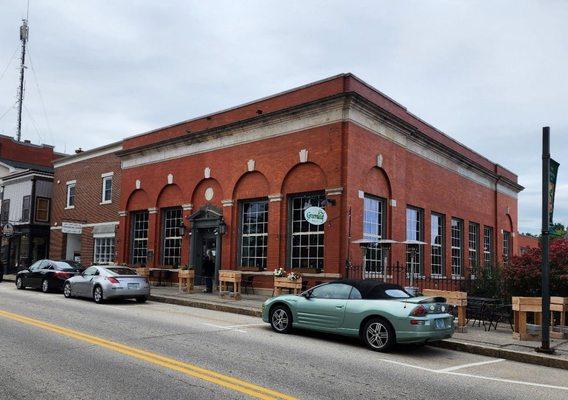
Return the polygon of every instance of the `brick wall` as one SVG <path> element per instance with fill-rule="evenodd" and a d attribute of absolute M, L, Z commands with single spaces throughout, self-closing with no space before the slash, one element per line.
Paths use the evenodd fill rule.
<path fill-rule="evenodd" d="M 66 241 L 65 235 L 61 231 L 61 223 L 66 222 L 73 222 L 83 224 L 81 239 L 81 256 L 82 264 L 86 266 L 92 263 L 94 241 L 92 235 L 92 224 L 118 221 L 118 215 L 121 185 L 121 171 L 119 158 L 113 153 L 91 158 L 55 168 L 53 188 L 50 257 L 58 259 L 65 257 Z M 112 189 L 112 203 L 102 204 L 102 188 L 103 180 L 101 175 L 113 172 Z M 75 204 L 73 209 L 66 209 L 67 195 L 67 187 L 66 182 L 76 180 Z"/>
<path fill-rule="evenodd" d="M 59 155 L 55 154 L 53 146 L 45 145 L 37 145 L 25 142 L 17 142 L 14 138 L 0 134 L 0 158 L 44 166 L 51 167 L 53 160 L 59 157 Z"/>

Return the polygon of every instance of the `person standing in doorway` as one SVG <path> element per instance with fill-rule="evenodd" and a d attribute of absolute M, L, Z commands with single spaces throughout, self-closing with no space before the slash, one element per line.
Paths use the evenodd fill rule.
<path fill-rule="evenodd" d="M 215 270 L 215 258 L 212 250 L 208 249 L 203 260 L 202 267 L 203 265 L 203 273 L 205 277 L 206 288 L 203 292 L 211 293 L 213 288 L 213 278 Z"/>

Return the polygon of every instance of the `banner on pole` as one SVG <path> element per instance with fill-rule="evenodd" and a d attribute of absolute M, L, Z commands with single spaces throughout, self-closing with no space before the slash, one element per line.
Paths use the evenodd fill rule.
<path fill-rule="evenodd" d="M 550 158 L 550 171 L 549 175 L 548 196 L 549 223 L 549 230 L 550 228 L 552 231 L 554 205 L 555 191 L 557 179 L 558 169 L 560 164 L 554 160 Z"/>

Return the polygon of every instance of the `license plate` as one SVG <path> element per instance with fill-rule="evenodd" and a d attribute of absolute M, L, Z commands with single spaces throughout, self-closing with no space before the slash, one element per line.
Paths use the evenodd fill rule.
<path fill-rule="evenodd" d="M 435 322 L 435 328 L 438 329 L 445 329 L 446 326 L 445 321 L 444 319 L 436 319 Z"/>
<path fill-rule="evenodd" d="M 128 283 L 128 289 L 138 289 L 139 287 L 139 283 Z"/>

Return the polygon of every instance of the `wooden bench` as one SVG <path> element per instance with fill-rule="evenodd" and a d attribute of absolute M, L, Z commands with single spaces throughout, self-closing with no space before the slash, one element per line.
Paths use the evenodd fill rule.
<path fill-rule="evenodd" d="M 222 297 L 228 296 L 236 300 L 241 300 L 241 283 L 242 275 L 240 271 L 230 270 L 219 270 L 219 295 Z M 228 290 L 228 285 L 232 283 L 232 292 Z"/>
<path fill-rule="evenodd" d="M 458 324 L 456 329 L 460 332 L 467 332 L 466 321 L 467 293 L 468 292 L 450 291 L 431 289 L 425 289 L 421 292 L 424 296 L 443 297 L 445 298 L 447 303 L 457 308 L 458 312 Z"/>
<path fill-rule="evenodd" d="M 278 296 L 282 294 L 282 289 L 287 289 L 292 290 L 295 295 L 300 294 L 302 287 L 302 278 L 295 280 L 291 280 L 285 277 L 274 277 L 274 290 L 273 295 Z"/>

